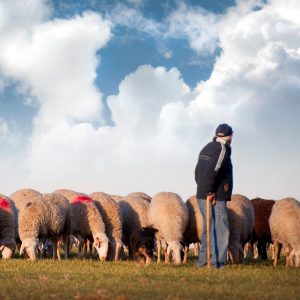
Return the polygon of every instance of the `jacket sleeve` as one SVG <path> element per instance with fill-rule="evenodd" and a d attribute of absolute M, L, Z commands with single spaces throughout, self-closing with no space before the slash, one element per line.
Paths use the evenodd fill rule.
<path fill-rule="evenodd" d="M 216 192 L 217 187 L 216 184 L 216 179 L 219 173 L 219 171 L 224 162 L 225 158 L 227 157 L 226 154 L 226 146 L 220 143 L 218 149 L 212 154 L 211 159 L 207 165 L 207 168 L 205 176 L 206 176 L 206 181 L 207 193 Z"/>

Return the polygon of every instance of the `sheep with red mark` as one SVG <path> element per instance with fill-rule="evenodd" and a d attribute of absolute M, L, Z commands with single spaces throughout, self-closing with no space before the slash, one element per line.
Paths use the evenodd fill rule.
<path fill-rule="evenodd" d="M 188 210 L 186 205 L 179 195 L 169 192 L 162 192 L 157 194 L 152 198 L 149 211 L 149 219 L 154 228 L 158 229 L 156 236 L 157 240 L 158 252 L 158 261 L 160 261 L 161 244 L 161 240 L 164 239 L 168 245 L 165 260 L 168 264 L 170 261 L 171 255 L 174 260 L 175 264 L 181 264 L 181 250 L 182 248 L 181 243 L 183 240 L 183 235 L 186 229 L 188 222 L 189 215 L 188 214 Z"/>
<path fill-rule="evenodd" d="M 273 206 L 269 220 L 270 229 L 275 250 L 274 257 L 274 266 L 277 266 L 278 262 L 280 247 L 283 246 L 285 250 L 286 260 L 286 265 L 290 266 L 295 264 L 296 267 L 300 267 L 300 202 L 293 198 L 284 198 L 284 199 L 276 201 Z"/>
<path fill-rule="evenodd" d="M 72 211 L 72 224 L 73 234 L 79 241 L 79 250 L 78 257 L 83 257 L 83 246 L 85 241 L 88 240 L 92 242 L 98 254 L 101 261 L 105 260 L 107 258 L 108 250 L 109 240 L 105 232 L 105 225 L 103 219 L 99 210 L 96 205 L 94 200 L 86 195 L 78 193 L 74 191 L 63 189 L 65 190 L 58 190 L 55 192 L 60 193 L 66 197 L 71 203 Z"/>
<path fill-rule="evenodd" d="M 232 262 L 237 264 L 242 262 L 244 257 L 244 252 L 243 250 L 246 242 L 250 241 L 251 235 L 254 225 L 254 210 L 252 202 L 248 198 L 240 194 L 236 194 L 231 196 L 231 201 L 228 201 L 227 206 L 228 211 L 229 229 L 230 232 L 229 237 L 229 245 L 228 247 L 229 257 Z"/>
<path fill-rule="evenodd" d="M 12 202 L 9 198 L 5 196 L 0 194 L 0 251 L 3 259 L 7 259 L 11 258 L 14 253 L 16 246 L 15 238 L 16 234 L 16 224 L 14 207 Z"/>
<path fill-rule="evenodd" d="M 267 258 L 267 244 L 272 243 L 271 230 L 270 232 L 269 219 L 271 214 L 272 208 L 275 203 L 275 200 L 269 200 L 260 198 L 256 198 L 251 200 L 254 208 L 255 222 L 252 234 L 251 241 L 252 248 L 256 242 L 257 244 L 258 254 L 261 259 L 266 260 Z"/>

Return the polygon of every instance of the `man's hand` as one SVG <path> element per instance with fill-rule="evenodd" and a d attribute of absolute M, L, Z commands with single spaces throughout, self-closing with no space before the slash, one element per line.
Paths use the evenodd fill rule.
<path fill-rule="evenodd" d="M 212 194 L 207 195 L 207 200 L 209 200 L 213 206 L 214 205 L 216 204 L 215 193 L 210 193 Z"/>
<path fill-rule="evenodd" d="M 226 184 L 225 183 L 223 187 L 224 187 L 225 194 L 226 193 L 229 191 L 229 184 L 227 183 Z"/>

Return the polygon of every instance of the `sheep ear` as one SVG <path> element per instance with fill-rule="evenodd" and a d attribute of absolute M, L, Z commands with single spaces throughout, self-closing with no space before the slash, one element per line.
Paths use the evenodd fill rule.
<path fill-rule="evenodd" d="M 20 248 L 20 257 L 23 253 L 25 248 L 23 241 Z"/>

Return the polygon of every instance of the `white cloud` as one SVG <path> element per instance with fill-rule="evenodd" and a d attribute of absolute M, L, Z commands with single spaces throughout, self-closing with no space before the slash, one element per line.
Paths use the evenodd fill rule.
<path fill-rule="evenodd" d="M 166 69 L 162 67 L 141 66 L 134 72 L 126 76 L 120 84 L 118 94 L 109 97 L 108 102 L 115 125 L 96 128 L 91 124 L 100 117 L 100 94 L 93 85 L 97 63 L 95 52 L 106 44 L 109 37 L 109 26 L 97 15 L 90 13 L 74 19 L 51 21 L 35 26 L 31 38 L 23 43 L 28 47 L 32 47 L 36 56 L 32 57 L 26 51 L 14 63 L 0 60 L 2 66 L 13 77 L 25 81 L 38 99 L 39 111 L 26 162 L 28 170 L 26 183 L 42 190 L 53 190 L 64 186 L 85 192 L 100 190 L 112 193 L 124 194 L 139 190 L 152 194 L 164 190 L 177 192 L 186 197 L 196 192 L 193 174 L 199 149 L 211 138 L 217 123 L 229 122 L 234 128 L 233 157 L 235 177 L 235 191 L 251 197 L 260 196 L 270 198 L 278 198 L 290 195 L 300 199 L 298 168 L 299 164 L 298 150 L 300 146 L 298 137 L 300 104 L 299 100 L 300 56 L 299 22 L 295 15 L 299 10 L 298 2 L 290 0 L 283 10 L 280 1 L 271 1 L 258 10 L 252 10 L 259 1 L 241 1 L 223 15 L 215 15 L 199 10 L 193 11 L 183 6 L 167 20 L 177 20 L 178 24 L 187 23 L 182 32 L 189 40 L 191 46 L 196 52 L 212 51 L 217 44 L 222 49 L 209 80 L 199 83 L 193 91 L 185 84 L 177 68 Z M 134 14 L 119 17 L 125 22 L 136 22 L 140 25 L 145 19 L 130 20 Z M 50 47 L 55 54 L 49 57 L 42 52 L 43 47 Z M 195 25 L 187 19 L 181 19 L 180 10 L 195 21 Z M 160 30 L 150 22 L 149 28 L 154 34 Z M 44 68 L 29 68 L 30 62 L 38 63 Z M 68 60 L 67 53 L 77 62 L 75 66 Z M 202 31 L 208 23 L 212 26 L 212 31 Z M 170 32 L 178 34 L 180 28 L 172 27 Z M 0 53 L 15 54 L 5 48 Z M 73 102 L 70 95 L 79 96 Z M 51 36 L 55 42 L 47 44 Z M 86 78 L 83 84 L 78 78 Z M 69 93 L 70 86 L 75 89 Z"/>
<path fill-rule="evenodd" d="M 7 148 L 11 146 L 15 147 L 21 144 L 23 138 L 21 133 L 16 123 L 14 122 L 9 123 L 5 120 L 1 118 L 0 119 L 0 139 L 1 147 L 0 151 L 2 152 Z"/>
<path fill-rule="evenodd" d="M 6 38 L 6 46 L 0 50 L 0 61 L 5 75 L 23 83 L 40 104 L 40 111 L 36 121 L 39 126 L 50 126 L 67 118 L 77 120 L 92 120 L 101 114 L 101 93 L 95 85 L 96 71 L 99 62 L 95 52 L 105 46 L 110 37 L 110 24 L 95 13 L 86 13 L 82 16 L 78 16 L 69 20 L 55 20 L 36 25 L 31 30 L 31 36 L 26 36 L 21 33 L 17 36 L 10 39 Z"/>
<path fill-rule="evenodd" d="M 96 70 L 99 64 L 99 58 L 95 53 L 107 44 L 111 36 L 110 29 L 111 25 L 99 15 L 91 12 L 69 19 L 59 19 L 49 20 L 51 10 L 47 5 L 46 1 L 25 1 L 21 3 L 17 1 L 1 1 L 0 6 L 0 45 L 0 74 L 8 81 L 19 82 L 20 90 L 30 95 L 38 109 L 38 113 L 34 120 L 34 127 L 30 142 L 33 146 L 28 145 L 19 151 L 20 155 L 10 152 L 10 162 L 17 162 L 17 156 L 29 157 L 24 163 L 23 171 L 30 169 L 30 154 L 27 150 L 34 150 L 34 142 L 57 125 L 66 121 L 72 123 L 97 120 L 103 123 L 102 114 L 102 97 L 101 93 L 94 83 L 96 76 Z M 14 136 L 14 132 L 9 132 L 3 124 L 2 133 L 6 138 Z M 6 149 L 5 158 L 11 149 Z"/>
<path fill-rule="evenodd" d="M 166 25 L 168 29 L 166 33 L 166 37 L 181 38 L 187 38 L 189 42 L 191 48 L 200 53 L 213 53 L 217 47 L 219 28 L 217 27 L 220 16 L 210 13 L 203 9 L 194 7 L 190 8 L 183 2 L 181 2 L 176 10 L 169 15 L 166 21 Z"/>
<path fill-rule="evenodd" d="M 110 20 L 114 26 L 123 26 L 135 29 L 139 32 L 145 33 L 145 34 L 159 38 L 159 37 L 164 29 L 164 25 L 152 19 L 146 18 L 138 8 L 132 8 L 123 4 L 119 4 L 114 7 L 114 9 L 106 14 L 106 18 Z"/>
<path fill-rule="evenodd" d="M 191 92 L 181 79 L 180 74 L 176 69 L 167 70 L 161 67 L 141 66 L 133 73 L 129 75 L 121 82 L 118 95 L 111 96 L 108 101 L 111 109 L 115 126 L 95 128 L 88 123 L 73 124 L 69 123 L 59 124 L 46 132 L 41 136 L 35 137 L 32 142 L 29 180 L 36 183 L 45 189 L 54 189 L 59 186 L 67 186 L 79 190 L 86 190 L 90 191 L 99 189 L 117 193 L 125 193 L 138 189 L 153 192 L 158 188 L 163 189 L 173 181 L 165 180 L 166 176 L 175 179 L 179 184 L 183 179 L 177 175 L 176 169 L 186 160 L 181 158 L 178 164 L 173 164 L 173 159 L 179 159 L 180 152 L 174 151 L 173 146 L 167 143 L 165 137 L 160 135 L 160 129 L 159 118 L 161 110 L 167 103 L 175 103 Z M 170 135 L 167 140 L 171 141 L 173 139 Z"/>

